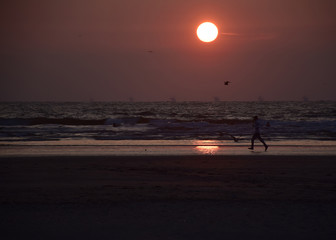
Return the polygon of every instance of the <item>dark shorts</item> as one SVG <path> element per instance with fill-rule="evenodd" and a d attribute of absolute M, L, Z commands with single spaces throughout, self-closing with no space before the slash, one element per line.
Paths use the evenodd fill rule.
<path fill-rule="evenodd" d="M 262 139 L 259 132 L 255 132 L 252 137 L 252 140 L 257 139 Z"/>

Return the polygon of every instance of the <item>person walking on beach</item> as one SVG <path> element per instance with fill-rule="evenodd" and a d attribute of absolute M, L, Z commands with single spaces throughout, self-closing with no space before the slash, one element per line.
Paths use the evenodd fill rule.
<path fill-rule="evenodd" d="M 262 144 L 263 142 L 264 148 L 265 146 L 265 151 L 267 151 L 268 147 L 268 146 L 265 142 L 260 135 L 260 123 L 258 119 L 258 116 L 254 116 L 253 119 L 254 134 L 253 135 L 251 139 L 251 147 L 249 149 L 253 150 L 254 148 L 254 143 L 255 139 L 258 139 Z"/>

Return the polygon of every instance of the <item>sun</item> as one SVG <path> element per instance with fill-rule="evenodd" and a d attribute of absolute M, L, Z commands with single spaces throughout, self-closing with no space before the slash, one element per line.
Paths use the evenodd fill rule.
<path fill-rule="evenodd" d="M 197 31 L 197 35 L 200 40 L 204 42 L 211 42 L 215 40 L 217 38 L 218 34 L 218 29 L 216 25 L 210 22 L 204 22 L 198 26 Z"/>

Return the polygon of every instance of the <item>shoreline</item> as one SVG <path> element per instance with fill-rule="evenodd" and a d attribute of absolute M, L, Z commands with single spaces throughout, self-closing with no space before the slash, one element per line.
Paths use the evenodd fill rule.
<path fill-rule="evenodd" d="M 119 156 L 180 156 L 191 155 L 195 156 L 202 155 L 235 156 L 239 155 L 244 156 L 255 155 L 282 156 L 298 156 L 302 155 L 307 156 L 313 155 L 320 156 L 336 156 L 336 141 L 330 141 L 309 140 L 293 141 L 267 141 L 269 148 L 267 152 L 264 151 L 264 147 L 257 141 L 253 152 L 247 148 L 251 145 L 248 141 L 243 141 L 236 143 L 232 141 L 222 140 L 96 140 L 84 139 L 82 140 L 41 141 L 32 141 L 22 142 L 18 141 L 12 142 L 0 142 L 0 157 L 31 156 Z"/>
<path fill-rule="evenodd" d="M 276 146 L 270 145 L 266 153 L 263 146 L 255 146 L 254 150 L 248 150 L 249 145 L 245 145 L 243 146 L 0 146 L 0 157 L 42 157 L 55 156 L 64 157 L 69 156 L 96 157 L 105 156 L 127 156 L 131 157 L 142 156 L 206 156 L 251 156 L 255 155 L 262 156 L 318 156 L 322 157 L 327 156 L 336 156 L 336 146 Z"/>

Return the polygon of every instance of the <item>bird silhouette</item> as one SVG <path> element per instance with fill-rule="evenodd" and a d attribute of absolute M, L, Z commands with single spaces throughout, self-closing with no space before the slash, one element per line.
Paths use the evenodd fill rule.
<path fill-rule="evenodd" d="M 229 133 L 225 132 L 220 132 L 220 136 L 228 135 L 229 136 L 235 141 L 233 142 L 237 142 L 241 139 L 240 138 L 239 136 L 238 138 Z"/>
<path fill-rule="evenodd" d="M 224 85 L 229 85 L 229 83 L 232 83 L 230 81 L 226 81 L 225 80 Z"/>

